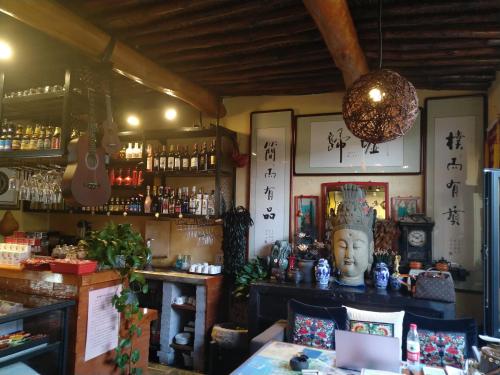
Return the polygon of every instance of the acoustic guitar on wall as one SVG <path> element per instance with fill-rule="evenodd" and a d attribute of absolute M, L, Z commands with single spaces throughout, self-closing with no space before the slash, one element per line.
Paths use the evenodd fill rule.
<path fill-rule="evenodd" d="M 88 126 L 87 133 L 76 139 L 72 140 L 68 146 L 68 164 L 64 173 L 62 183 L 63 196 L 70 205 L 93 206 L 97 206 L 107 203 L 111 194 L 111 190 L 106 169 L 105 160 L 105 152 L 101 147 L 97 147 L 96 135 L 97 129 L 97 123 L 95 117 L 95 90 L 87 87 L 89 105 L 88 122 Z"/>

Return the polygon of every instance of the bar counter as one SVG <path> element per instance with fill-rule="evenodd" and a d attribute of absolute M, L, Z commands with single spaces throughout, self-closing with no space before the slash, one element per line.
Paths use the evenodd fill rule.
<path fill-rule="evenodd" d="M 115 368 L 114 360 L 115 354 L 113 349 L 88 361 L 84 361 L 86 344 L 89 291 L 116 285 L 120 283 L 120 278 L 117 272 L 111 270 L 98 272 L 86 275 L 75 275 L 54 273 L 50 271 L 35 271 L 25 270 L 21 271 L 0 269 L 0 288 L 17 292 L 76 300 L 76 306 L 70 315 L 69 324 L 68 357 L 67 374 L 81 375 L 93 373 L 119 374 L 119 370 Z M 145 314 L 139 325 L 142 329 L 143 333 L 135 344 L 141 351 L 141 355 L 138 367 L 147 369 L 150 331 L 150 322 L 158 318 L 157 310 L 145 309 Z"/>

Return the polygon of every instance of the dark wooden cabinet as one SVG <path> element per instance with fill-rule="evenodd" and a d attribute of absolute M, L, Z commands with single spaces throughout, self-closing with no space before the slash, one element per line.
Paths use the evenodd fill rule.
<path fill-rule="evenodd" d="M 335 285 L 331 285 L 327 288 L 321 288 L 314 284 L 310 285 L 302 284 L 297 285 L 290 283 L 266 282 L 258 282 L 251 285 L 248 311 L 249 321 L 249 331 L 250 337 L 254 337 L 278 320 L 287 318 L 287 304 L 290 299 L 295 299 L 307 304 L 327 306 L 339 306 L 344 305 L 356 308 L 375 311 L 399 311 L 404 310 L 417 314 L 432 317 L 450 319 L 455 318 L 455 304 L 428 300 L 416 299 L 399 292 L 389 291 L 379 291 L 373 288 L 357 288 Z"/>

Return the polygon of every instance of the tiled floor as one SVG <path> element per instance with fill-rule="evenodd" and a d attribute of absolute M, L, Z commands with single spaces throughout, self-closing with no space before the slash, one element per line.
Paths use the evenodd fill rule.
<path fill-rule="evenodd" d="M 148 374 L 151 375 L 199 375 L 199 373 L 175 368 L 155 363 L 150 363 L 148 369 Z"/>

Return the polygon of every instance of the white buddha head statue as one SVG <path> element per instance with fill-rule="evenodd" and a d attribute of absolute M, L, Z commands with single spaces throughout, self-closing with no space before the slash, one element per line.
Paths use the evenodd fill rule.
<path fill-rule="evenodd" d="M 347 184 L 342 187 L 343 200 L 340 204 L 335 215 L 332 219 L 332 246 L 335 260 L 335 264 L 340 273 L 339 280 L 342 284 L 353 286 L 357 286 L 364 285 L 364 273 L 371 268 L 374 246 L 373 232 L 374 212 L 366 203 L 364 191 L 358 186 L 353 184 Z"/>

